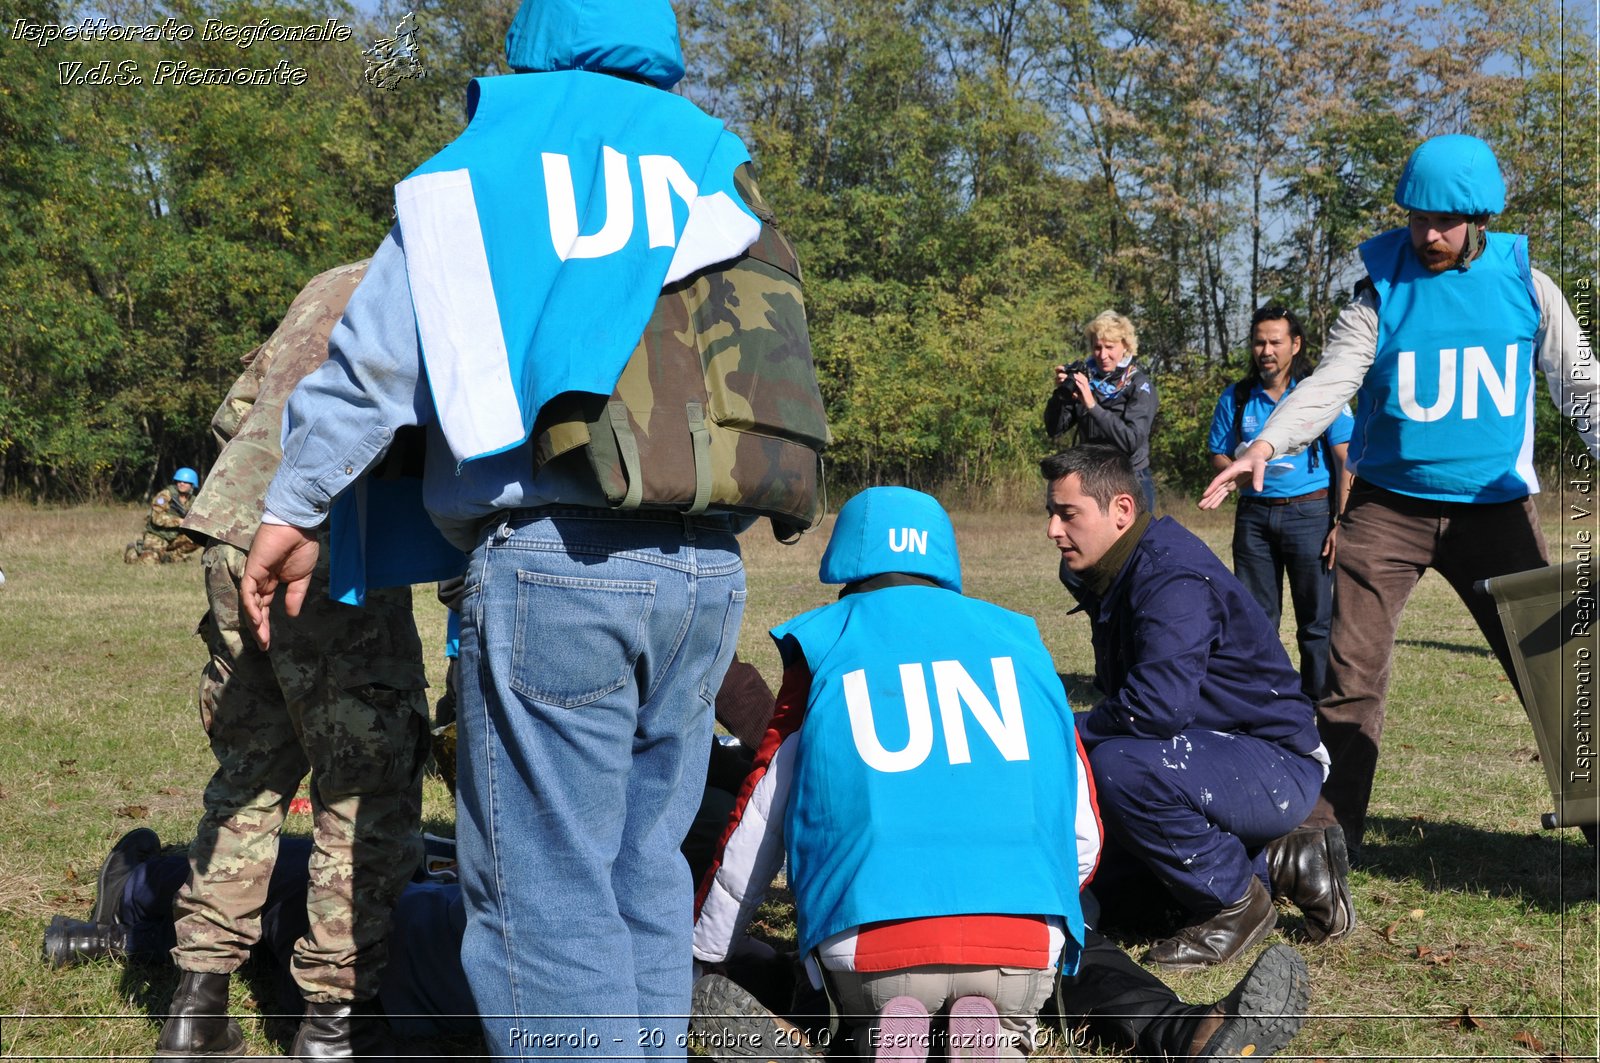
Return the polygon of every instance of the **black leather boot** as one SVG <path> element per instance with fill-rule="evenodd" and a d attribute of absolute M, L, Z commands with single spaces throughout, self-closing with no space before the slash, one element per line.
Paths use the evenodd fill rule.
<path fill-rule="evenodd" d="M 1291 901 L 1300 909 L 1305 918 L 1307 937 L 1312 943 L 1337 939 L 1349 933 L 1356 926 L 1356 913 L 1348 883 L 1349 859 L 1342 828 L 1338 824 L 1324 828 L 1301 827 L 1269 844 L 1266 851 L 1269 873 L 1274 893 Z"/>
<path fill-rule="evenodd" d="M 159 854 L 162 845 L 158 836 L 152 829 L 140 827 L 132 830 L 123 835 L 110 851 L 100 870 L 97 881 L 96 899 L 90 915 L 90 922 L 114 925 L 122 897 L 123 887 L 132 873 L 137 867 Z"/>
<path fill-rule="evenodd" d="M 79 965 L 105 958 L 119 958 L 126 953 L 126 933 L 123 927 L 71 919 L 59 914 L 53 917 L 43 936 L 43 955 L 52 968 L 62 968 Z"/>
<path fill-rule="evenodd" d="M 368 1063 L 388 1063 L 394 1051 L 387 1022 L 374 1001 L 357 1002 L 307 1003 L 288 1058 L 309 1061 L 358 1058 Z"/>
<path fill-rule="evenodd" d="M 1185 970 L 1225 963 L 1262 939 L 1276 924 L 1277 914 L 1266 888 L 1252 875 L 1249 889 L 1242 899 L 1205 920 L 1183 928 L 1171 937 L 1155 942 L 1149 950 L 1148 959 L 1165 970 Z"/>
<path fill-rule="evenodd" d="M 229 974 L 184 971 L 171 1003 L 169 1016 L 163 1025 L 155 1054 L 156 1059 L 196 1060 L 211 1063 L 238 1058 L 244 1054 L 244 1040 L 239 1025 L 227 1015 Z"/>

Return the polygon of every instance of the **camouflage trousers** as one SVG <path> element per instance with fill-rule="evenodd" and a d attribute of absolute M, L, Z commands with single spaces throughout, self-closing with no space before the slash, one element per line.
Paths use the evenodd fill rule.
<path fill-rule="evenodd" d="M 148 532 L 138 541 L 127 544 L 124 554 L 125 563 L 151 565 L 187 561 L 198 555 L 203 547 L 181 532 L 170 541 Z"/>
<path fill-rule="evenodd" d="M 326 546 L 300 617 L 287 617 L 279 600 L 272 609 L 272 649 L 262 652 L 244 628 L 239 589 L 246 554 L 234 547 L 216 543 L 203 554 L 210 610 L 198 628 L 211 654 L 200 678 L 199 713 L 219 765 L 204 794 L 205 811 L 190 851 L 190 878 L 174 902 L 177 940 L 173 960 L 183 970 L 221 973 L 237 970 L 260 935 L 260 917 L 277 852 L 279 831 L 301 780 L 309 773 L 314 843 L 308 895 L 309 930 L 295 948 L 291 971 L 308 1001 L 324 1003 L 372 998 L 385 962 L 392 907 L 422 855 L 420 832 L 421 780 L 428 749 L 426 685 L 421 646 L 412 615 L 409 588 L 369 592 L 364 609 L 338 604 L 328 597 Z"/>

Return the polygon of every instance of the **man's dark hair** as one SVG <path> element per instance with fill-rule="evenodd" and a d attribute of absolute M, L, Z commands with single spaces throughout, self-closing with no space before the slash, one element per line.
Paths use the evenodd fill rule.
<path fill-rule="evenodd" d="M 1049 484 L 1075 474 L 1079 476 L 1082 492 L 1095 500 L 1102 512 L 1108 512 L 1112 501 L 1119 494 L 1128 494 L 1134 499 L 1135 514 L 1143 510 L 1143 493 L 1128 456 L 1114 447 L 1096 444 L 1078 446 L 1040 460 L 1040 471 Z"/>
<path fill-rule="evenodd" d="M 1250 341 L 1253 346 L 1255 327 L 1263 322 L 1284 321 L 1288 328 L 1291 341 L 1298 339 L 1300 346 L 1291 363 L 1289 375 L 1290 382 L 1297 382 L 1310 374 L 1313 369 L 1303 328 L 1297 316 L 1289 309 L 1278 303 L 1269 303 L 1256 311 L 1252 316 L 1249 333 Z M 1249 366 L 1245 379 L 1249 386 L 1253 387 L 1261 382 L 1260 370 L 1252 353 L 1249 359 Z"/>

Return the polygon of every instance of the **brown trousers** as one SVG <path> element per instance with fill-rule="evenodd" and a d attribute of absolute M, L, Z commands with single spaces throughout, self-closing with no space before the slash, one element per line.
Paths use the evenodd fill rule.
<path fill-rule="evenodd" d="M 1332 759 L 1332 770 L 1306 823 L 1322 827 L 1339 822 L 1352 848 L 1360 846 L 1377 763 L 1396 633 L 1404 606 L 1426 569 L 1432 568 L 1445 577 L 1468 608 L 1513 684 L 1516 676 L 1492 597 L 1473 590 L 1476 581 L 1547 565 L 1549 556 L 1532 497 L 1501 503 L 1448 503 L 1399 495 L 1358 479 L 1353 486 L 1337 539 L 1335 593 L 1331 633 L 1328 690 L 1317 707 L 1318 727 Z"/>

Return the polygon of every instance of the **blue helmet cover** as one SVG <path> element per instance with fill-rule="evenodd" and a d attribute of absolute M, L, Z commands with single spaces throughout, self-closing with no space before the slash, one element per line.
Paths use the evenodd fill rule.
<path fill-rule="evenodd" d="M 198 475 L 194 469 L 187 467 L 181 467 L 174 473 L 172 478 L 173 482 L 182 483 L 186 483 L 196 488 L 201 484 Z"/>
<path fill-rule="evenodd" d="M 1505 182 L 1492 149 L 1481 139 L 1469 135 L 1454 134 L 1433 137 L 1420 144 L 1410 156 L 1395 188 L 1395 203 L 1408 210 L 1473 216 L 1498 213 L 1504 210 L 1506 194 Z"/>
<path fill-rule="evenodd" d="M 960 592 L 962 586 L 958 551 L 952 522 L 937 500 L 925 493 L 902 487 L 872 487 L 852 497 L 840 510 L 819 568 L 819 579 L 826 584 L 847 584 L 890 572 L 922 576 L 947 589 Z"/>
<path fill-rule="evenodd" d="M 664 90 L 679 82 L 685 71 L 675 14 L 668 0 L 523 0 L 505 38 L 507 63 L 517 72 L 592 71 L 641 77 Z"/>

